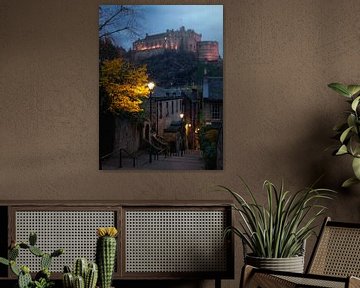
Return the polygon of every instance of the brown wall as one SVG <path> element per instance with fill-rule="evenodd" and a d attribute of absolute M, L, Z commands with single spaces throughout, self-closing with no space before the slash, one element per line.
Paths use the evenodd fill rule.
<path fill-rule="evenodd" d="M 339 189 L 340 193 L 328 213 L 337 220 L 360 221 L 360 208 L 359 186 L 344 192 L 338 188 L 351 171 L 350 163 L 344 158 L 333 158 L 325 148 L 331 144 L 332 126 L 339 121 L 346 106 L 342 98 L 325 87 L 331 82 L 360 82 L 360 22 L 356 20 L 360 14 L 359 0 L 304 0 L 300 1 L 280 0 L 225 0 L 217 3 L 224 3 L 225 27 L 225 92 L 224 171 L 190 172 L 107 172 L 98 170 L 98 39 L 97 34 L 98 4 L 105 1 L 16 0 L 0 0 L 0 196 L 1 200 L 24 199 L 141 199 L 188 200 L 225 199 L 226 195 L 209 188 L 212 184 L 224 184 L 236 188 L 240 183 L 236 175 L 242 175 L 264 200 L 261 184 L 265 178 L 279 183 L 282 178 L 291 190 L 309 184 L 321 174 L 326 173 L 322 181 L 323 186 Z M 227 281 L 225 287 L 237 287 L 237 281 Z M 201 0 L 197 3 L 216 3 Z M 235 269 L 240 270 L 240 259 Z M 164 1 L 154 1 L 150 3 L 167 3 Z M 184 0 L 180 3 L 194 3 Z"/>

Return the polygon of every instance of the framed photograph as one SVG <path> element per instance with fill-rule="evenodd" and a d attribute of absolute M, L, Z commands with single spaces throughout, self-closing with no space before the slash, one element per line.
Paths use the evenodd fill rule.
<path fill-rule="evenodd" d="M 99 169 L 104 170 L 223 170 L 223 165 L 223 24 L 223 5 L 100 5 L 99 10 Z"/>

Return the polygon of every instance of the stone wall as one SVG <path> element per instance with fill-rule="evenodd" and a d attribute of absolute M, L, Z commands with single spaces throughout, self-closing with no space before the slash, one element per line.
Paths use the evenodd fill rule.
<path fill-rule="evenodd" d="M 137 151 L 140 148 L 142 139 L 143 130 L 141 124 L 136 124 L 124 119 L 116 118 L 115 121 L 115 128 L 114 151 L 121 148 L 125 149 L 130 153 Z"/>

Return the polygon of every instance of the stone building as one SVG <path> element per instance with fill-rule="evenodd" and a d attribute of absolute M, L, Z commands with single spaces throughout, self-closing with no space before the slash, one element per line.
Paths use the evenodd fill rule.
<path fill-rule="evenodd" d="M 133 51 L 135 60 L 145 59 L 154 56 L 163 54 L 166 51 L 181 51 L 196 53 L 201 61 L 214 61 L 218 60 L 219 56 L 218 43 L 215 41 L 201 41 L 202 35 L 197 33 L 191 29 L 187 29 L 183 26 L 178 30 L 168 30 L 163 33 L 151 35 L 146 34 L 145 38 L 133 42 Z"/>
<path fill-rule="evenodd" d="M 211 125 L 215 127 L 219 127 L 222 126 L 223 116 L 223 77 L 209 77 L 205 75 L 203 82 L 203 103 L 202 112 L 203 110 L 204 121 L 206 125 Z"/>

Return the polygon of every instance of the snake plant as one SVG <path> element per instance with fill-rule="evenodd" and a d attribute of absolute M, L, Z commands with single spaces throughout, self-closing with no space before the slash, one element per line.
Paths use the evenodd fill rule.
<path fill-rule="evenodd" d="M 318 200 L 331 199 L 334 191 L 327 189 L 323 189 L 305 188 L 294 193 L 285 190 L 282 182 L 280 189 L 268 180 L 264 181 L 264 186 L 267 196 L 267 201 L 266 205 L 261 205 L 255 198 L 254 194 L 246 183 L 242 180 L 246 191 L 252 201 L 246 201 L 244 197 L 231 189 L 224 186 L 220 187 L 230 193 L 234 198 L 236 203 L 232 206 L 240 215 L 239 227 L 232 226 L 226 229 L 225 234 L 232 232 L 241 238 L 244 244 L 248 246 L 252 253 L 252 256 L 258 257 L 275 258 L 285 258 L 297 256 L 302 254 L 304 241 L 312 235 L 316 226 L 316 219 L 323 214 L 326 209 L 324 205 L 319 205 Z"/>

